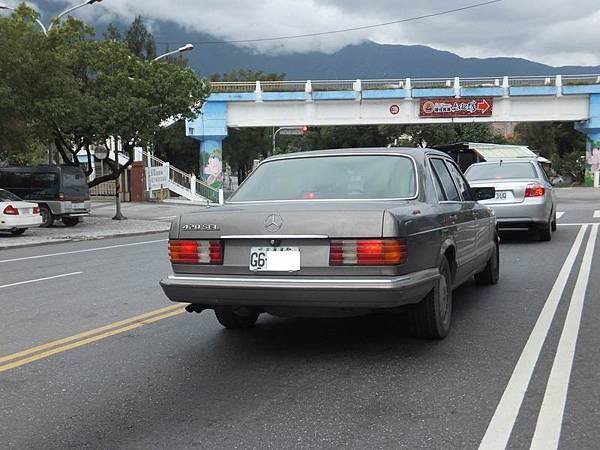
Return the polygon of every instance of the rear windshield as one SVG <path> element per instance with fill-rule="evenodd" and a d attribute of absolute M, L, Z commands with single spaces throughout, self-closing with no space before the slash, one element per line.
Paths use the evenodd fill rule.
<path fill-rule="evenodd" d="M 62 188 L 65 193 L 70 194 L 76 194 L 87 195 L 88 191 L 89 191 L 85 175 L 81 169 L 67 167 L 62 169 Z"/>
<path fill-rule="evenodd" d="M 246 181 L 229 200 L 233 202 L 242 201 L 268 201 L 279 200 L 372 199 L 409 198 L 416 195 L 416 181 L 414 164 L 410 158 L 399 156 L 370 155 L 346 156 L 305 157 L 275 160 L 262 164 Z"/>
<path fill-rule="evenodd" d="M 499 163 L 475 165 L 470 166 L 465 173 L 465 175 L 468 181 L 503 179 L 527 179 L 538 178 L 537 174 L 532 164 L 528 162 L 503 163 L 497 162 Z"/>
<path fill-rule="evenodd" d="M 1 189 L 0 190 L 0 201 L 20 201 L 21 199 L 17 196 L 5 190 Z"/>

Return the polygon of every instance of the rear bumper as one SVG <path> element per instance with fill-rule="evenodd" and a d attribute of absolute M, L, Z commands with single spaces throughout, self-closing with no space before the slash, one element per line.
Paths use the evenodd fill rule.
<path fill-rule="evenodd" d="M 497 220 L 500 227 L 520 226 L 524 226 L 547 223 L 550 217 L 552 210 L 552 205 L 550 201 L 537 202 L 532 202 L 525 200 L 524 202 L 515 204 L 487 204 L 494 210 Z"/>
<path fill-rule="evenodd" d="M 268 306 L 345 308 L 363 308 L 367 309 L 390 308 L 419 302 L 433 287 L 439 276 L 439 269 L 430 269 L 406 275 L 393 277 L 298 277 L 216 276 L 172 275 L 160 282 L 162 289 L 171 301 L 197 304 L 209 309 L 215 306 L 223 305 L 263 307 Z"/>
<path fill-rule="evenodd" d="M 0 230 L 7 230 L 27 228 L 40 226 L 42 222 L 42 217 L 39 215 L 32 215 L 30 216 L 24 216 L 6 217 L 0 220 Z"/>

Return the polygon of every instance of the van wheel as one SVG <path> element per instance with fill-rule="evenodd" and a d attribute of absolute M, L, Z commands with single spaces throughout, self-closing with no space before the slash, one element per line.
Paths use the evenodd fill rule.
<path fill-rule="evenodd" d="M 22 235 L 28 229 L 24 228 L 21 228 L 23 229 L 15 229 L 10 231 L 12 235 Z"/>
<path fill-rule="evenodd" d="M 248 308 L 236 308 L 229 306 L 215 307 L 215 314 L 217 319 L 221 325 L 228 329 L 238 329 L 249 328 L 253 326 L 259 317 L 260 313 Z"/>
<path fill-rule="evenodd" d="M 52 226 L 54 222 L 54 217 L 53 217 L 50 209 L 46 206 L 41 206 L 40 209 L 40 213 L 42 217 L 42 224 L 39 226 L 46 228 L 52 227 Z"/>
<path fill-rule="evenodd" d="M 440 273 L 440 278 L 434 287 L 421 302 L 411 306 L 410 313 L 410 332 L 415 336 L 430 339 L 442 339 L 448 334 L 451 322 L 452 302 L 452 278 L 450 268 L 447 259 L 443 258 L 439 269 Z"/>
<path fill-rule="evenodd" d="M 79 222 L 79 218 L 77 217 L 63 217 L 61 220 L 64 225 L 68 227 L 72 227 L 76 226 Z"/>

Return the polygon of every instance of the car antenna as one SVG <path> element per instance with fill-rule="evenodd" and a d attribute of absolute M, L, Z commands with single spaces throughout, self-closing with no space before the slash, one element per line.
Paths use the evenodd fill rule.
<path fill-rule="evenodd" d="M 501 158 L 499 165 L 500 166 L 502 166 L 503 161 Z"/>

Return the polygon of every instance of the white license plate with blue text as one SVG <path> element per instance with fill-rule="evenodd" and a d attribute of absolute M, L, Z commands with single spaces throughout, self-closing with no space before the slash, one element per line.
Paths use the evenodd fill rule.
<path fill-rule="evenodd" d="M 294 247 L 253 247 L 250 249 L 249 262 L 249 267 L 250 271 L 255 271 L 293 272 L 300 270 L 300 252 L 298 248 Z"/>

